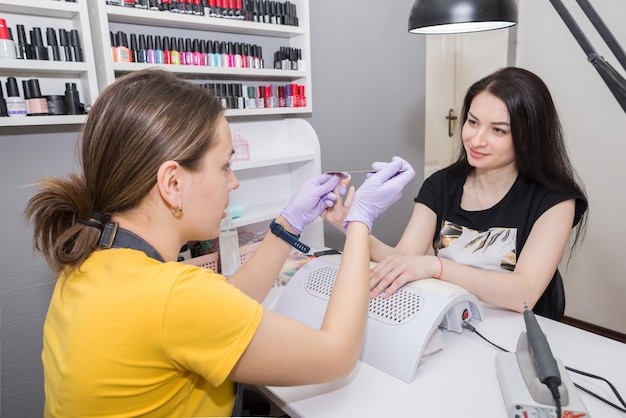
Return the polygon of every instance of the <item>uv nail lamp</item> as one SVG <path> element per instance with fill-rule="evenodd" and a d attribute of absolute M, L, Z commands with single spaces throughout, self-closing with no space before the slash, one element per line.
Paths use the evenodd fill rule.
<path fill-rule="evenodd" d="M 387 299 L 380 296 L 370 301 L 364 343 L 359 360 L 405 382 L 410 383 L 415 380 L 418 366 L 427 359 L 429 354 L 443 348 L 440 328 L 461 333 L 463 329 L 462 324 L 473 318 L 480 320 L 482 316 L 482 308 L 477 298 L 459 286 L 436 279 L 426 279 L 406 284 Z M 339 266 L 340 254 L 315 258 L 302 267 L 290 280 L 281 293 L 274 310 L 318 329 L 320 329 Z"/>

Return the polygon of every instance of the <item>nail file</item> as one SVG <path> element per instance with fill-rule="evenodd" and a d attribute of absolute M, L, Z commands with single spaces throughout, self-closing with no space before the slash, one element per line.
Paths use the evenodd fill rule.
<path fill-rule="evenodd" d="M 367 169 L 369 170 L 360 170 L 340 171 L 330 171 L 324 173 L 326 174 L 349 174 L 368 173 L 375 173 L 379 171 L 380 170 Z M 403 172 L 407 170 L 399 170 L 399 172 Z"/>

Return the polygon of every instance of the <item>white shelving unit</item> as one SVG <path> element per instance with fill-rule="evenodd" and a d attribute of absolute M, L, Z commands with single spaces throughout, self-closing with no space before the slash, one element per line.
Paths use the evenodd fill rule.
<path fill-rule="evenodd" d="M 5 19 L 8 27 L 12 30 L 15 41 L 17 41 L 16 24 L 23 24 L 27 32 L 34 27 L 41 27 L 44 36 L 47 27 L 69 31 L 75 28 L 78 32 L 85 62 L 67 62 L 47 60 L 0 59 L 0 79 L 6 98 L 6 81 L 8 77 L 16 77 L 21 92 L 21 80 L 35 78 L 39 79 L 42 95 L 64 95 L 65 83 L 72 82 L 76 84 L 79 91 L 80 101 L 86 105 L 91 105 L 99 93 L 86 0 L 80 0 L 76 3 L 47 0 L 0 0 L 0 16 Z M 0 118 L 0 127 L 21 127 L 49 125 L 70 125 L 81 124 L 86 118 L 82 115 L 57 115 L 59 116 L 9 117 Z"/>
<path fill-rule="evenodd" d="M 311 113 L 312 107 L 310 68 L 310 42 L 308 6 L 308 0 L 295 0 L 299 19 L 299 26 L 292 26 L 251 22 L 150 10 L 107 5 L 104 0 L 89 0 L 89 8 L 97 65 L 98 81 L 101 89 L 108 85 L 124 73 L 150 67 L 157 67 L 169 70 L 184 78 L 209 82 L 238 82 L 260 85 L 272 83 L 294 83 L 305 86 L 307 105 L 303 107 L 294 107 L 226 110 L 226 116 L 285 115 Z M 115 32 L 119 31 L 176 37 L 206 39 L 225 41 L 244 42 L 261 45 L 266 68 L 260 69 L 161 64 L 131 63 L 113 62 L 111 51 L 110 31 Z M 307 64 L 305 70 L 273 70 L 273 56 L 280 46 L 287 46 L 301 49 L 303 61 Z"/>
<path fill-rule="evenodd" d="M 301 49 L 306 68 L 310 68 L 309 0 L 291 0 L 297 7 L 299 26 L 291 26 L 249 22 L 106 5 L 105 0 L 80 0 L 76 3 L 48 0 L 0 0 L 0 13 L 15 34 L 15 24 L 24 24 L 28 31 L 34 26 L 45 28 L 78 29 L 86 62 L 66 62 L 23 60 L 0 60 L 0 80 L 4 86 L 7 77 L 14 76 L 19 79 L 39 78 L 42 94 L 63 94 L 66 82 L 76 82 L 79 89 L 81 102 L 90 105 L 104 88 L 126 73 L 150 67 L 160 66 L 190 81 L 255 83 L 263 85 L 271 83 L 296 83 L 304 86 L 307 94 L 307 107 L 299 107 L 226 110 L 233 134 L 238 133 L 249 142 L 250 160 L 234 162 L 234 169 L 240 181 L 240 188 L 231 193 L 231 199 L 244 207 L 244 216 L 235 220 L 235 225 L 241 229 L 259 233 L 267 231 L 270 221 L 278 215 L 304 181 L 321 173 L 319 142 L 316 134 L 308 122 L 293 116 L 312 112 L 311 78 L 310 70 L 272 70 L 274 52 L 284 45 Z M 198 38 L 250 43 L 262 46 L 266 68 L 260 69 L 113 62 L 109 34 L 119 30 L 131 33 L 148 33 L 187 38 Z M 75 140 L 77 131 L 85 119 L 84 115 L 64 116 L 0 117 L 0 137 L 24 132 L 44 142 L 48 131 L 67 132 L 68 141 Z M 314 248 L 322 248 L 324 244 L 322 220 L 318 220 L 304 231 L 302 240 Z M 51 125 L 69 125 L 56 127 Z"/>
<path fill-rule="evenodd" d="M 250 122 L 231 122 L 231 133 L 239 135 L 248 142 L 250 157 L 250 161 L 237 161 L 233 163 L 233 169 L 240 182 L 240 188 L 231 192 L 231 201 L 241 204 L 245 210 L 242 217 L 234 219 L 235 226 L 255 232 L 266 231 L 271 220 L 277 216 L 304 182 L 321 172 L 319 140 L 311 125 L 305 120 L 297 118 L 286 118 L 281 120 Z M 303 232 L 301 240 L 313 248 L 324 248 L 323 225 L 322 219 L 318 219 Z"/>

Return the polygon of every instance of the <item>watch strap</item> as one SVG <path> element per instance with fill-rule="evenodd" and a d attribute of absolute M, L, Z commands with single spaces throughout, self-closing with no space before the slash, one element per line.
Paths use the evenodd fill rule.
<path fill-rule="evenodd" d="M 299 235 L 293 234 L 286 230 L 285 230 L 283 226 L 277 223 L 274 218 L 270 225 L 270 229 L 273 234 L 280 238 L 299 251 L 306 253 L 310 252 L 310 247 L 300 241 L 299 240 Z"/>

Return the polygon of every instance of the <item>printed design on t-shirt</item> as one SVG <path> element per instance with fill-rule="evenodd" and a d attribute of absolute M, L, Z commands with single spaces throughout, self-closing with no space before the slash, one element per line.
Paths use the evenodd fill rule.
<path fill-rule="evenodd" d="M 516 264 L 516 244 L 517 228 L 492 227 L 485 231 L 477 231 L 455 223 L 443 220 L 440 232 L 439 239 L 436 245 L 438 255 L 466 265 L 490 271 L 513 271 Z"/>

